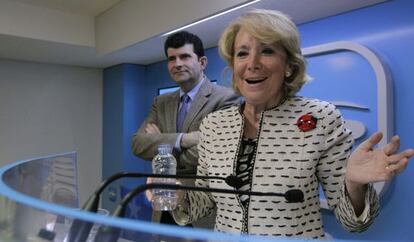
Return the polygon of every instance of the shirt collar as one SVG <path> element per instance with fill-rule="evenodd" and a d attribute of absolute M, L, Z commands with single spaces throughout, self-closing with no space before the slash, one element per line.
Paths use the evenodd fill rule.
<path fill-rule="evenodd" d="M 190 98 L 190 99 L 192 102 L 195 98 L 199 90 L 206 79 L 206 77 L 204 74 L 203 77 L 201 81 L 192 89 L 189 92 L 185 93 L 181 88 L 180 91 L 180 98 L 185 94 L 187 94 Z"/>

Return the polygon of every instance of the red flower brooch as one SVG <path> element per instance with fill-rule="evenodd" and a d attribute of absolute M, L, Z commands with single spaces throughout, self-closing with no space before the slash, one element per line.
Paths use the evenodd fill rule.
<path fill-rule="evenodd" d="M 311 130 L 315 128 L 316 128 L 317 120 L 315 117 L 309 114 L 305 114 L 298 119 L 296 124 L 298 127 L 302 132 L 306 132 Z"/>

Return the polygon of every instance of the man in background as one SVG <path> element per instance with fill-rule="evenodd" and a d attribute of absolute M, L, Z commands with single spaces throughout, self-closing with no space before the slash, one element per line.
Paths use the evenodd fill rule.
<path fill-rule="evenodd" d="M 217 85 L 211 83 L 204 73 L 208 60 L 204 53 L 203 43 L 199 37 L 191 33 L 185 31 L 181 31 L 169 36 L 164 45 L 164 49 L 168 64 L 168 70 L 171 77 L 181 87 L 176 92 L 164 94 L 156 97 L 153 101 L 151 109 L 147 117 L 133 137 L 132 143 L 132 147 L 134 154 L 143 159 L 151 161 L 156 154 L 158 145 L 162 143 L 168 143 L 174 146 L 174 155 L 177 161 L 177 174 L 196 174 L 196 169 L 198 161 L 197 145 L 198 141 L 199 127 L 202 120 L 206 115 L 214 111 L 239 103 L 240 99 L 231 89 Z M 160 223 L 176 224 L 169 212 L 161 212 Z M 203 227 L 209 227 L 214 224 L 214 217 L 211 222 L 203 222 Z M 153 212 L 153 221 L 157 221 L 160 213 Z"/>

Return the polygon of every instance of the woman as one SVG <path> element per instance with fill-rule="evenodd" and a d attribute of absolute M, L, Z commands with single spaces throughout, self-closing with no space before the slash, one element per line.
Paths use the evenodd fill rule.
<path fill-rule="evenodd" d="M 267 192 L 284 192 L 294 188 L 304 191 L 304 203 L 287 203 L 284 198 L 229 195 L 215 193 L 187 192 L 181 197 L 180 206 L 173 213 L 178 224 L 185 224 L 207 215 L 217 207 L 216 227 L 218 231 L 274 236 L 298 236 L 310 238 L 323 238 L 324 234 L 320 211 L 318 186 L 321 184 L 330 207 L 342 225 L 350 231 L 364 231 L 378 214 L 379 206 L 378 199 L 371 182 L 388 180 L 405 169 L 409 158 L 414 155 L 413 149 L 396 154 L 399 147 L 399 137 L 393 137 L 390 143 L 379 149 L 373 150 L 373 146 L 382 139 L 381 133 L 376 133 L 356 149 L 350 157 L 353 141 L 350 131 L 346 129 L 340 113 L 332 104 L 319 100 L 295 96 L 306 81 L 305 62 L 300 49 L 299 34 L 294 24 L 281 12 L 266 10 L 254 10 L 238 18 L 227 27 L 220 40 L 219 49 L 233 71 L 233 88 L 245 98 L 245 104 L 212 113 L 202 122 L 199 149 L 198 175 L 223 176 L 236 175 L 243 179 L 243 185 L 239 190 Z M 196 180 L 196 186 L 231 189 L 225 182 L 209 180 Z"/>

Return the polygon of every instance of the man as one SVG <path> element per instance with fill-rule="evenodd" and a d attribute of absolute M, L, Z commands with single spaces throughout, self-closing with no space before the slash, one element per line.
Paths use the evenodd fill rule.
<path fill-rule="evenodd" d="M 177 174 L 195 174 L 198 160 L 197 148 L 199 127 L 202 120 L 206 115 L 216 110 L 221 109 L 239 103 L 239 98 L 231 89 L 216 85 L 211 83 L 209 79 L 203 74 L 208 62 L 207 58 L 204 54 L 204 50 L 202 42 L 198 36 L 185 31 L 181 31 L 169 36 L 164 45 L 164 51 L 167 57 L 169 74 L 180 87 L 178 91 L 158 96 L 154 100 L 149 115 L 138 130 L 133 137 L 132 147 L 134 154 L 146 160 L 152 160 L 157 153 L 157 148 L 159 144 L 164 143 L 174 144 L 174 155 L 177 160 Z M 162 213 L 161 222 L 166 223 L 175 224 L 169 213 Z"/>

